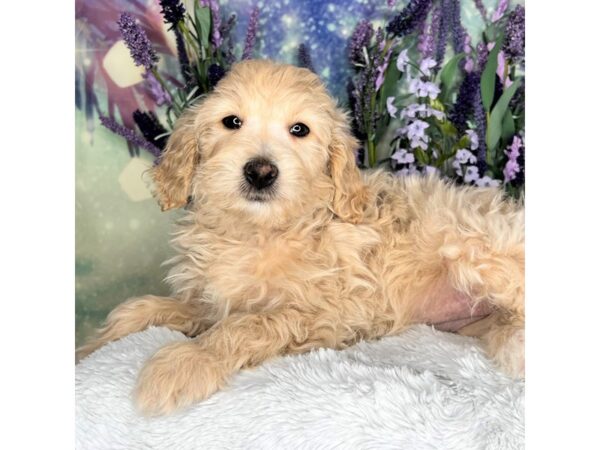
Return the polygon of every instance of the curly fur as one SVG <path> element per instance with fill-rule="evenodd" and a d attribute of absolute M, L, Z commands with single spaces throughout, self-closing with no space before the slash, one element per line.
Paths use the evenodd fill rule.
<path fill-rule="evenodd" d="M 514 376 L 523 374 L 524 278 L 524 219 L 521 204 L 505 199 L 499 190 L 456 186 L 432 176 L 400 178 L 382 171 L 360 173 L 355 163 L 356 142 L 350 132 L 346 115 L 337 107 L 315 74 L 305 69 L 256 60 L 238 63 L 213 91 L 181 117 L 154 172 L 157 198 L 163 209 L 184 206 L 191 197 L 186 216 L 181 220 L 173 243 L 178 252 L 168 278 L 172 288 L 172 298 L 145 297 L 131 300 L 113 311 L 96 339 L 79 351 L 83 356 L 106 342 L 153 325 L 164 325 L 198 338 L 162 348 L 143 368 L 136 393 L 137 405 L 148 414 L 167 413 L 203 399 L 225 386 L 232 373 L 278 355 L 302 352 L 319 347 L 342 348 L 362 339 L 371 339 L 399 332 L 411 323 L 431 322 L 446 297 L 468 298 L 471 308 L 485 301 L 495 311 L 483 329 L 469 332 L 481 337 L 489 355 Z M 266 156 L 277 164 L 280 174 L 269 201 L 250 201 L 244 195 L 242 167 L 255 156 Z M 302 121 L 310 127 L 310 135 L 298 139 L 287 132 L 292 124 Z M 220 123 L 223 117 L 233 114 L 243 119 L 242 129 L 229 131 Z"/>

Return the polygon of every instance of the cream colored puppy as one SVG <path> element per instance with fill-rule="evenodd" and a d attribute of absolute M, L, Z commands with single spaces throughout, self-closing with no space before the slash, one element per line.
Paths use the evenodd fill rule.
<path fill-rule="evenodd" d="M 342 348 L 362 339 L 371 339 L 398 333 L 412 323 L 435 323 L 468 315 L 480 302 L 488 305 L 493 315 L 466 332 L 480 336 L 491 358 L 512 376 L 524 374 L 524 217 L 520 205 L 504 199 L 499 190 L 455 186 L 434 177 L 399 178 L 381 171 L 360 174 L 353 154 L 358 145 L 349 130 L 346 115 L 338 109 L 315 74 L 296 67 L 255 60 L 238 63 L 209 96 L 187 111 L 179 120 L 154 175 L 157 197 L 164 210 L 190 205 L 173 242 L 177 251 L 168 280 L 172 286 L 172 298 L 148 296 L 130 300 L 113 310 L 95 339 L 79 351 L 81 357 L 107 342 L 152 326 L 166 326 L 196 338 L 164 347 L 147 362 L 140 375 L 136 394 L 137 406 L 147 414 L 163 414 L 204 399 L 225 386 L 229 378 L 240 369 L 252 367 L 278 355 L 305 352 L 318 347 Z"/>

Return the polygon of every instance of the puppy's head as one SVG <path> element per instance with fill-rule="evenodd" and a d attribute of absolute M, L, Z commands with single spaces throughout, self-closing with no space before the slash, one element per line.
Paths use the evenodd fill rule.
<path fill-rule="evenodd" d="M 345 114 L 339 110 L 316 75 L 309 70 L 262 60 L 253 60 L 237 63 L 225 78 L 220 81 L 214 91 L 188 110 L 179 118 L 158 166 L 154 169 L 155 193 L 163 210 L 184 206 L 190 196 L 202 207 L 232 212 L 249 218 L 255 223 L 279 223 L 305 213 L 313 208 L 327 206 L 343 220 L 356 222 L 360 220 L 365 201 L 365 190 L 355 163 L 354 151 L 358 146 L 348 127 Z"/>

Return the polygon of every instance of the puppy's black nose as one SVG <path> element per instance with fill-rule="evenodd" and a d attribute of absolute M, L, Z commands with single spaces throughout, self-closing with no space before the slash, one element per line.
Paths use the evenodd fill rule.
<path fill-rule="evenodd" d="M 262 158 L 256 158 L 249 161 L 244 167 L 244 175 L 247 182 L 257 190 L 261 190 L 270 186 L 274 183 L 278 175 L 278 169 L 273 163 L 266 159 Z"/>

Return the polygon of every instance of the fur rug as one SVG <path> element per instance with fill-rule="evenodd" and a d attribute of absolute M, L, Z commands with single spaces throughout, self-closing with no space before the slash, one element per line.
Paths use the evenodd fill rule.
<path fill-rule="evenodd" d="M 166 343 L 188 339 L 183 335 L 164 328 L 153 328 L 106 345 L 76 366 L 76 443 L 78 449 L 242 449 L 330 449 L 334 448 L 371 449 L 524 449 L 524 382 L 511 380 L 493 368 L 474 339 L 438 331 L 420 324 L 398 336 L 385 338 L 377 342 L 364 342 L 343 351 L 325 349 L 302 355 L 284 357 L 270 361 L 256 369 L 244 371 L 235 376 L 228 389 L 189 409 L 170 416 L 147 419 L 137 415 L 130 398 L 136 377 L 144 361 Z"/>

